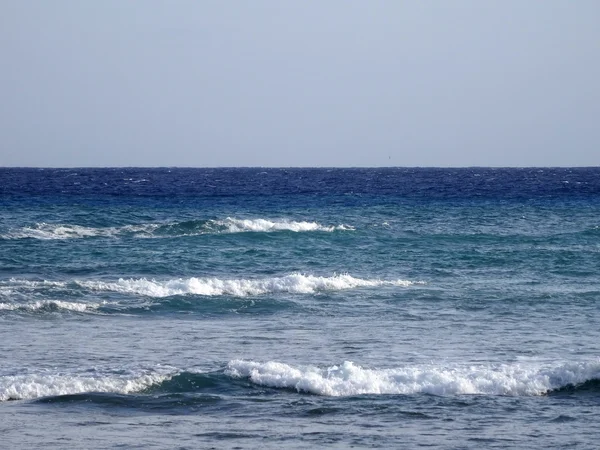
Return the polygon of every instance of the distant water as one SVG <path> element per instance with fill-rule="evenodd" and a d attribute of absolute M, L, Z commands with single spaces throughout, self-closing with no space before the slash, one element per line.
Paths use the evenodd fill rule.
<path fill-rule="evenodd" d="M 352 447 L 409 448 L 597 448 L 600 434 L 600 168 L 468 169 L 0 169 L 0 435 L 5 448 L 343 448 Z"/>

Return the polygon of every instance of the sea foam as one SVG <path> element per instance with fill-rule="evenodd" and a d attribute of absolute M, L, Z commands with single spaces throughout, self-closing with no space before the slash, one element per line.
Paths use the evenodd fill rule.
<path fill-rule="evenodd" d="M 77 239 L 97 237 L 120 237 L 127 236 L 147 238 L 158 238 L 190 236 L 208 234 L 287 231 L 298 232 L 332 232 L 338 230 L 352 231 L 354 227 L 342 224 L 338 225 L 323 225 L 314 221 L 297 221 L 286 219 L 266 219 L 262 218 L 248 219 L 241 219 L 229 217 L 222 220 L 195 220 L 179 222 L 151 223 L 110 227 L 91 227 L 69 224 L 38 223 L 32 226 L 10 229 L 0 237 L 6 239 L 24 239 L 59 240 Z"/>
<path fill-rule="evenodd" d="M 24 239 L 28 238 L 45 240 L 64 239 L 70 239 L 96 236 L 100 234 L 109 235 L 101 229 L 73 225 L 40 223 L 30 227 L 24 227 L 11 230 L 3 237 L 7 239 Z"/>
<path fill-rule="evenodd" d="M 344 290 L 365 287 L 392 286 L 406 287 L 416 284 L 423 284 L 423 282 L 415 282 L 401 279 L 395 280 L 363 279 L 346 274 L 327 277 L 299 274 L 291 274 L 286 276 L 262 279 L 230 279 L 208 278 L 183 278 L 167 280 L 159 280 L 142 278 L 138 279 L 120 279 L 114 282 L 94 281 L 76 281 L 80 286 L 96 291 L 110 291 L 154 297 L 164 297 L 176 295 L 186 295 L 190 294 L 210 296 L 229 295 L 240 297 L 273 293 L 312 294 L 318 292 Z"/>
<path fill-rule="evenodd" d="M 91 392 L 107 392 L 125 394 L 141 391 L 171 378 L 173 373 L 146 372 L 137 374 L 98 374 L 94 376 L 78 374 L 57 374 L 43 373 L 7 376 L 0 376 L 0 401 L 28 399 L 32 399 L 51 396 L 68 395 Z"/>
<path fill-rule="evenodd" d="M 600 379 L 600 361 L 573 363 L 545 367 L 539 366 L 508 365 L 486 366 L 413 366 L 389 369 L 368 369 L 347 361 L 342 364 L 323 368 L 311 366 L 295 366 L 273 361 L 264 363 L 244 360 L 234 360 L 229 362 L 225 373 L 234 378 L 247 378 L 255 384 L 276 388 L 285 388 L 325 396 L 350 396 L 368 394 L 413 394 L 424 393 L 436 395 L 451 395 L 474 394 L 517 396 L 540 395 L 572 385 L 578 385 L 587 381 Z"/>
<path fill-rule="evenodd" d="M 322 225 L 317 222 L 301 221 L 293 221 L 284 219 L 278 220 L 271 220 L 259 218 L 257 219 L 238 219 L 229 217 L 222 221 L 214 221 L 216 225 L 224 226 L 227 231 L 231 233 L 244 232 L 261 232 L 284 231 L 302 232 L 313 231 L 318 231 L 331 232 L 337 230 L 354 230 L 354 228 L 348 225 L 326 226 Z"/>
<path fill-rule="evenodd" d="M 159 226 L 155 224 L 130 225 L 119 227 L 91 227 L 69 224 L 51 224 L 42 222 L 30 227 L 26 227 L 11 229 L 2 237 L 6 239 L 22 239 L 59 240 L 78 239 L 96 237 L 113 237 L 124 234 L 149 234 Z"/>
<path fill-rule="evenodd" d="M 70 302 L 55 300 L 45 300 L 43 301 L 37 301 L 23 304 L 15 303 L 0 303 L 0 310 L 11 311 L 24 311 L 28 312 L 47 311 L 63 310 L 77 312 L 88 312 L 97 310 L 102 304 L 98 303 L 86 303 Z"/>

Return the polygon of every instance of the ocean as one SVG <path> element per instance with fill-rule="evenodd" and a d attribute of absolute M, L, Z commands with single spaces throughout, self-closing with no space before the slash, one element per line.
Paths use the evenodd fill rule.
<path fill-rule="evenodd" d="M 239 168 L 205 169 L 163 168 L 49 169 L 1 168 L 0 181 L 0 447 L 7 448 L 434 448 L 598 448 L 600 437 L 600 168 L 463 168 L 299 169 Z"/>

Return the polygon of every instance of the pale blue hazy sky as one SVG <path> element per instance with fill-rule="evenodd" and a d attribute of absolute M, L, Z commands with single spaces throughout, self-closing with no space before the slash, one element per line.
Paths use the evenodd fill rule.
<path fill-rule="evenodd" d="M 600 165 L 600 0 L 552 0 L 354 1 L 350 0 L 302 1 L 161 1 L 1 0 L 0 9 L 0 166 L 499 166 L 571 166 Z"/>

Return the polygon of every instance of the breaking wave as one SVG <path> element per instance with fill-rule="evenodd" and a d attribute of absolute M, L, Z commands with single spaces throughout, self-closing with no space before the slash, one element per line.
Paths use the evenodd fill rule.
<path fill-rule="evenodd" d="M 152 369 L 100 371 L 94 369 L 82 372 L 70 373 L 44 371 L 35 373 L 0 375 L 0 401 L 52 398 L 59 402 L 60 397 L 96 393 L 160 397 L 187 393 L 217 395 L 242 394 L 254 385 L 324 396 L 394 395 L 411 395 L 426 394 L 442 396 L 467 395 L 522 396 L 556 395 L 598 392 L 600 388 L 600 361 L 571 363 L 541 367 L 504 364 L 484 366 L 412 366 L 388 369 L 367 369 L 347 360 L 343 364 L 322 368 L 311 366 L 295 366 L 273 361 L 263 363 L 243 360 L 231 360 L 223 371 L 205 372 L 178 369 L 167 366 L 158 366 Z M 89 397 L 83 397 L 81 401 L 89 401 Z"/>
<path fill-rule="evenodd" d="M 124 394 L 139 392 L 172 377 L 172 373 L 147 372 L 138 374 L 108 374 L 88 375 L 80 374 L 42 373 L 22 375 L 4 376 L 0 377 L 0 401 L 34 399 L 43 397 L 69 395 L 90 392 L 106 392 Z"/>
<path fill-rule="evenodd" d="M 97 237 L 107 238 L 112 237 L 129 237 L 148 238 L 175 237 L 227 233 L 288 231 L 293 232 L 332 232 L 337 230 L 348 231 L 355 230 L 352 226 L 343 224 L 335 225 L 323 225 L 314 221 L 296 221 L 285 219 L 272 220 L 259 218 L 255 219 L 240 219 L 228 217 L 223 220 L 195 220 L 167 223 L 152 223 L 114 227 L 91 227 L 69 224 L 38 223 L 33 226 L 12 229 L 1 235 L 0 238 L 7 239 L 25 239 L 58 240 L 77 239 Z"/>
<path fill-rule="evenodd" d="M 408 287 L 416 283 L 406 280 L 392 280 L 360 279 L 347 274 L 328 277 L 298 274 L 292 274 L 287 276 L 261 279 L 230 279 L 208 278 L 182 278 L 162 281 L 142 278 L 138 279 L 120 279 L 115 282 L 89 281 L 81 281 L 77 284 L 89 289 L 100 291 L 113 291 L 123 293 L 143 295 L 153 297 L 163 297 L 192 294 L 210 296 L 228 295 L 241 297 L 274 293 L 313 294 L 318 292 L 344 290 L 363 287 L 392 286 Z"/>
<path fill-rule="evenodd" d="M 332 232 L 336 230 L 354 230 L 354 227 L 342 224 L 335 226 L 325 226 L 316 222 L 281 220 L 253 219 L 237 219 L 229 217 L 223 221 L 215 221 L 215 224 L 222 226 L 230 233 L 243 232 L 260 232 L 283 231 L 303 232 L 310 231 L 317 231 Z"/>
<path fill-rule="evenodd" d="M 79 312 L 88 312 L 95 311 L 105 303 L 86 303 L 70 302 L 55 300 L 46 300 L 42 301 L 37 301 L 30 303 L 23 304 L 13 303 L 0 303 L 0 311 L 42 312 L 66 311 Z"/>
<path fill-rule="evenodd" d="M 5 234 L 1 236 L 5 239 L 25 239 L 56 240 L 78 239 L 96 237 L 114 237 L 119 235 L 145 233 L 151 232 L 151 230 L 157 226 L 151 225 L 130 225 L 122 227 L 90 227 L 68 224 L 58 224 L 38 223 L 30 227 L 24 227 L 10 230 Z"/>
<path fill-rule="evenodd" d="M 414 394 L 453 395 L 474 394 L 511 396 L 540 395 L 546 394 L 569 387 L 584 385 L 592 380 L 600 380 L 600 362 L 573 363 L 550 367 L 529 367 L 513 365 L 455 367 L 431 366 L 419 366 L 389 369 L 367 369 L 350 362 L 323 368 L 311 366 L 293 366 L 278 362 L 268 362 L 264 363 L 241 360 L 235 360 L 228 363 L 226 374 L 236 378 L 246 378 L 253 383 L 267 387 L 291 389 L 296 391 L 328 396 L 351 396 L 369 394 Z"/>
<path fill-rule="evenodd" d="M 166 297 L 178 295 L 193 295 L 216 296 L 227 295 L 241 297 L 275 293 L 312 294 L 320 292 L 344 290 L 357 288 L 387 286 L 394 287 L 406 287 L 416 284 L 425 284 L 421 281 L 366 279 L 356 278 L 348 274 L 344 274 L 327 277 L 299 274 L 297 273 L 279 277 L 260 279 L 236 279 L 202 278 L 193 277 L 162 280 L 139 278 L 121 278 L 115 281 L 80 280 L 66 281 L 35 281 L 11 279 L 7 282 L 0 282 L 0 293 L 4 296 L 15 295 L 16 292 L 29 292 L 37 290 L 46 290 L 50 293 L 63 290 L 83 289 L 94 292 L 115 292 L 125 294 L 141 295 L 151 297 Z"/>

